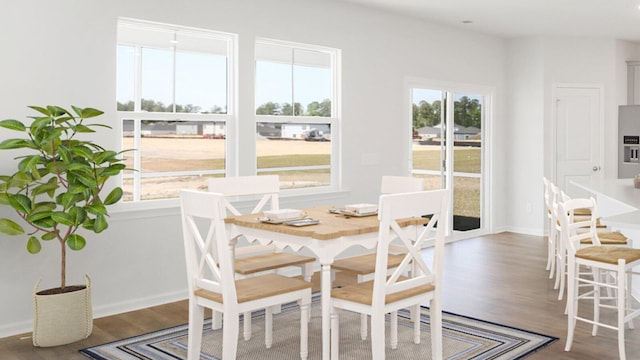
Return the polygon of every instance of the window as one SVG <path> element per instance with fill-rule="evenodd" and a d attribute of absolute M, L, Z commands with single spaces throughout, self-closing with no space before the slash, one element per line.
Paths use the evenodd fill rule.
<path fill-rule="evenodd" d="M 336 49 L 264 39 L 259 39 L 256 43 L 256 74 L 255 85 L 257 174 L 279 174 L 282 189 L 330 186 L 337 183 L 338 168 L 335 154 L 338 150 L 337 134 L 339 118 L 338 103 L 339 99 L 337 79 L 340 52 Z"/>
<path fill-rule="evenodd" d="M 125 154 L 128 166 L 138 170 L 126 172 L 123 177 L 123 188 L 125 192 L 125 202 L 178 197 L 181 188 L 206 189 L 208 177 L 226 175 L 226 128 L 235 120 L 232 111 L 232 58 L 235 36 L 231 34 L 139 21 L 121 19 L 118 24 L 117 71 L 117 107 L 119 119 L 122 123 L 123 149 L 137 149 Z"/>

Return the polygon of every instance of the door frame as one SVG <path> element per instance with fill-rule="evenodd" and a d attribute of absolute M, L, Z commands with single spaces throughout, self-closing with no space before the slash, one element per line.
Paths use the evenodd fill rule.
<path fill-rule="evenodd" d="M 495 211 L 491 211 L 493 200 L 493 161 L 494 157 L 492 144 L 493 134 L 493 123 L 496 91 L 495 87 L 443 81 L 423 78 L 406 77 L 404 84 L 405 104 L 404 125 L 404 132 L 410 140 L 412 133 L 412 95 L 411 90 L 416 87 L 433 89 L 455 93 L 470 93 L 483 95 L 482 152 L 481 173 L 480 177 L 481 185 L 480 207 L 481 211 L 481 228 L 472 230 L 453 232 L 453 191 L 449 200 L 449 228 L 446 233 L 454 240 L 465 239 L 493 232 L 494 226 Z M 406 171 L 410 176 L 413 170 L 412 157 L 412 148 L 410 142 L 405 142 L 405 150 L 407 160 Z M 451 169 L 450 176 L 446 176 L 446 186 L 451 189 L 453 185 L 453 168 L 452 163 L 447 163 L 447 169 Z M 447 153 L 446 158 L 447 162 L 453 161 L 453 149 L 446 149 Z M 453 140 L 453 127 L 450 131 L 449 138 Z M 449 107 L 453 108 L 453 100 Z M 453 120 L 453 112 L 450 119 Z"/>
<path fill-rule="evenodd" d="M 559 184 L 557 177 L 558 173 L 557 169 L 558 163 L 556 156 L 559 142 L 557 128 L 558 124 L 557 113 L 558 89 L 565 88 L 597 89 L 599 92 L 599 122 L 598 127 L 600 136 L 598 149 L 599 157 L 598 161 L 600 168 L 598 172 L 598 177 L 603 178 L 604 172 L 604 132 L 605 128 L 604 121 L 605 108 L 604 99 L 604 85 L 601 83 L 552 83 L 552 99 L 550 132 L 551 138 L 551 176 L 549 177 L 554 183 Z"/>

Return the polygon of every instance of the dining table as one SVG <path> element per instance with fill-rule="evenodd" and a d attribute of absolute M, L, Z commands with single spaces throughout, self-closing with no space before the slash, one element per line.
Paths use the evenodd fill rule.
<path fill-rule="evenodd" d="M 374 214 L 367 216 L 360 216 L 354 213 L 344 213 L 336 211 L 333 206 L 318 206 L 302 210 L 305 218 L 319 220 L 317 224 L 301 226 L 288 225 L 283 222 L 267 220 L 262 214 L 252 214 L 229 217 L 225 219 L 231 238 L 242 235 L 251 242 L 257 242 L 264 245 L 272 244 L 281 249 L 290 249 L 297 252 L 304 247 L 314 253 L 320 265 L 322 328 L 322 358 L 326 360 L 330 359 L 330 321 L 331 311 L 330 304 L 332 284 L 331 265 L 337 256 L 349 248 L 357 246 L 367 249 L 373 249 L 377 244 L 379 224 L 378 216 Z M 410 218 L 399 222 L 400 226 L 414 226 L 424 224 L 427 220 L 423 218 Z"/>

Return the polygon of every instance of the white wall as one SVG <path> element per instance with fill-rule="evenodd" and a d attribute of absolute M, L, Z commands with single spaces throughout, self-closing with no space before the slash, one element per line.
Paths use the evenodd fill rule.
<path fill-rule="evenodd" d="M 368 201 L 375 198 L 382 174 L 403 174 L 408 155 L 406 147 L 394 145 L 405 141 L 403 82 L 406 76 L 495 87 L 497 100 L 506 95 L 505 44 L 503 40 L 447 28 L 332 1 L 308 0 L 234 0 L 139 0 L 135 1 L 115 0 L 106 2 L 95 0 L 25 0 L 5 3 L 0 30 L 0 82 L 2 86 L 2 117 L 23 119 L 29 114 L 26 105 L 92 106 L 106 111 L 102 120 L 118 128 L 115 119 L 116 20 L 119 16 L 239 33 L 240 82 L 238 111 L 241 132 L 252 133 L 253 93 L 253 40 L 258 36 L 340 48 L 343 52 L 343 181 L 347 196 L 340 201 Z M 85 272 L 93 278 L 95 317 L 186 297 L 182 247 L 177 208 L 153 208 L 152 204 L 148 210 L 112 212 L 111 228 L 103 234 L 90 239 L 87 248 L 80 253 L 70 253 L 68 261 L 69 282 L 77 282 Z M 0 283 L 3 287 L 0 303 L 0 337 L 31 330 L 31 291 L 37 279 L 42 278 L 44 288 L 58 283 L 57 250 L 52 243 L 38 255 L 26 254 L 24 240 L 0 235 Z M 501 188 L 494 188 L 493 223 L 499 228 L 505 228 L 509 207 Z M 504 125 L 506 101 L 498 100 L 494 113 L 496 130 Z M 118 147 L 118 131 L 100 134 L 100 143 L 108 147 Z M 12 154 L 0 153 L 0 174 L 12 170 Z M 251 155 L 240 160 L 240 172 L 246 174 L 255 160 Z M 512 143 L 497 139 L 494 154 L 504 153 Z M 311 206 L 309 199 L 288 199 L 282 205 Z M 252 136 L 241 139 L 239 146 L 250 149 L 254 147 Z M 498 156 L 494 161 L 499 169 L 509 170 Z M 9 216 L 9 209 L 2 207 L 0 217 Z M 0 138 L 9 137 L 9 131 L 0 129 Z M 506 186 L 518 177 L 499 180 Z M 500 130 L 499 136 L 509 135 Z"/>
<path fill-rule="evenodd" d="M 503 148 L 508 149 L 505 160 L 506 194 L 504 204 L 508 210 L 505 214 L 506 230 L 539 235 L 544 233 L 546 215 L 544 205 L 542 179 L 543 175 L 553 180 L 553 160 L 555 155 L 551 152 L 553 141 L 552 91 L 554 84 L 590 84 L 604 87 L 604 113 L 603 152 L 604 161 L 601 165 L 605 178 L 617 178 L 617 106 L 626 103 L 626 60 L 634 60 L 638 54 L 638 44 L 602 38 L 550 37 L 516 38 L 508 42 L 508 113 L 505 123 L 508 128 L 506 143 Z M 501 175 L 495 175 L 495 181 L 502 181 Z"/>
<path fill-rule="evenodd" d="M 543 214 L 542 192 L 542 173 L 545 149 L 543 145 L 544 93 L 544 59 L 543 42 L 538 38 L 525 38 L 509 41 L 508 54 L 508 95 L 506 100 L 509 104 L 507 118 L 503 125 L 507 128 L 504 135 L 505 162 L 504 172 L 495 175 L 495 180 L 504 183 L 506 205 L 510 210 L 505 213 L 508 229 L 518 232 L 539 234 L 543 227 L 542 218 L 538 215 Z"/>

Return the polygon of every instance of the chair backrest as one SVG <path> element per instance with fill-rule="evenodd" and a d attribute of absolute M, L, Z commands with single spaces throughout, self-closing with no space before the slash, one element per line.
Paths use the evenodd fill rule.
<path fill-rule="evenodd" d="M 279 210 L 279 175 L 264 175 L 262 176 L 245 176 L 217 178 L 210 178 L 208 182 L 208 190 L 212 192 L 224 194 L 224 205 L 228 212 L 236 216 L 242 213 L 228 200 L 235 197 L 244 199 L 255 198 L 256 204 L 250 213 L 260 213 L 269 203 L 269 210 Z"/>
<path fill-rule="evenodd" d="M 237 303 L 237 299 L 234 278 L 233 265 L 229 256 L 216 256 L 229 251 L 229 240 L 226 233 L 224 221 L 225 211 L 223 202 L 224 198 L 222 194 L 189 190 L 181 190 L 180 195 L 181 213 L 189 293 L 191 297 L 197 288 L 222 294 L 223 302 L 230 305 Z"/>
<path fill-rule="evenodd" d="M 448 198 L 449 190 L 438 190 L 382 195 L 380 197 L 379 220 L 380 220 L 374 281 L 373 306 L 380 307 L 384 305 L 385 295 L 428 284 L 434 284 L 438 295 L 441 291 L 441 287 L 445 234 L 448 224 Z M 390 243 L 397 239 L 405 246 L 406 252 L 403 260 L 387 279 L 387 266 L 388 252 Z M 403 228 L 398 225 L 397 220 L 414 217 L 419 218 L 427 215 L 431 217 L 425 226 L 419 226 L 416 234 L 416 229 L 411 227 Z M 435 232 L 435 241 L 432 265 L 428 266 L 422 257 L 420 252 L 424 242 L 434 239 Z M 410 273 L 409 279 L 401 280 L 400 277 Z"/>
<path fill-rule="evenodd" d="M 553 210 L 553 200 L 552 183 L 545 177 L 543 177 L 544 191 L 545 204 L 548 211 L 548 216 L 551 217 L 551 214 Z"/>
<path fill-rule="evenodd" d="M 398 176 L 383 176 L 381 183 L 380 194 L 390 194 L 423 191 L 424 189 L 424 179 L 422 178 Z"/>
<path fill-rule="evenodd" d="M 596 203 L 593 198 L 576 198 L 558 202 L 557 209 L 558 218 L 561 228 L 561 240 L 569 256 L 574 256 L 576 251 L 580 248 L 581 241 L 585 239 L 590 239 L 593 245 L 601 245 L 597 232 L 597 214 Z M 588 216 L 573 217 L 576 209 L 589 209 L 592 213 Z"/>

